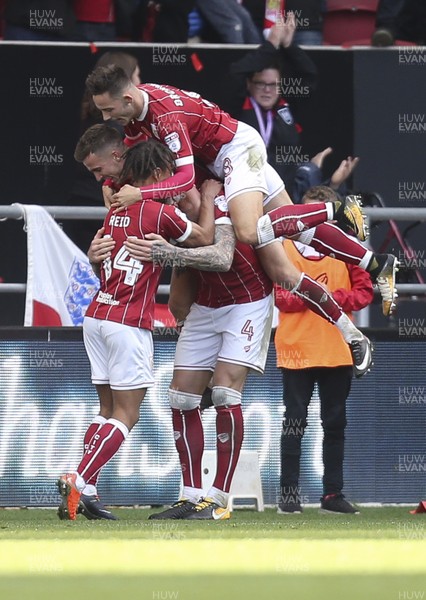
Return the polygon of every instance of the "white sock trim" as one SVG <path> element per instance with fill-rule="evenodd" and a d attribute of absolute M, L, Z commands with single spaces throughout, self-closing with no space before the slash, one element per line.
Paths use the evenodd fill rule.
<path fill-rule="evenodd" d="M 222 507 L 225 508 L 227 507 L 229 498 L 229 493 L 227 493 L 213 486 L 212 486 L 206 496 L 207 497 L 213 499 L 218 504 Z"/>
<path fill-rule="evenodd" d="M 89 496 L 96 496 L 97 494 L 97 487 L 92 484 L 87 484 L 83 490 L 82 494 Z"/>
<path fill-rule="evenodd" d="M 233 406 L 241 404 L 242 394 L 236 390 L 223 386 L 214 386 L 212 389 L 212 400 L 215 407 L 228 406 Z"/>
<path fill-rule="evenodd" d="M 129 433 L 129 430 L 125 424 L 118 420 L 113 418 L 111 418 L 106 421 L 111 424 L 115 427 L 119 429 L 122 433 L 125 439 L 126 439 Z"/>
<path fill-rule="evenodd" d="M 367 270 L 367 268 L 370 262 L 373 255 L 373 252 L 370 250 L 366 250 L 366 252 L 364 256 L 361 260 L 359 264 L 359 267 L 365 270 Z"/>
<path fill-rule="evenodd" d="M 271 241 L 275 238 L 275 234 L 272 225 L 270 215 L 266 214 L 259 218 L 256 226 L 257 230 L 258 244 L 264 244 Z"/>
<path fill-rule="evenodd" d="M 203 489 L 189 486 L 183 486 L 182 494 L 182 498 L 186 499 L 194 503 L 198 503 L 200 499 L 203 495 Z"/>
<path fill-rule="evenodd" d="M 325 202 L 325 204 L 327 212 L 327 219 L 330 221 L 334 220 L 335 212 L 335 208 L 336 208 L 333 202 Z"/>
<path fill-rule="evenodd" d="M 335 323 L 338 328 L 342 334 L 345 340 L 349 344 L 351 341 L 363 339 L 363 334 L 357 328 L 351 320 L 346 314 L 342 314 L 339 318 Z"/>
<path fill-rule="evenodd" d="M 179 410 L 191 410 L 195 409 L 200 406 L 202 395 L 194 394 L 173 389 L 174 388 L 169 388 L 168 393 L 169 403 L 171 408 Z"/>
<path fill-rule="evenodd" d="M 102 424 L 100 425 L 102 425 L 106 423 L 107 421 L 108 420 L 104 417 L 100 415 L 97 415 L 93 418 L 92 423 Z"/>
<path fill-rule="evenodd" d="M 309 246 L 311 243 L 316 231 L 316 227 L 314 227 L 302 232 L 298 235 L 297 240 L 298 241 L 305 244 Z"/>
<path fill-rule="evenodd" d="M 75 485 L 76 489 L 80 492 L 86 487 L 86 484 L 84 479 L 77 471 L 73 472 L 76 474 L 76 480 Z"/>

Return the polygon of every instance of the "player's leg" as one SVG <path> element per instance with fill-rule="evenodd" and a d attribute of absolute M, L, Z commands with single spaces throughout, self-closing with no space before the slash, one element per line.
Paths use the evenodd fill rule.
<path fill-rule="evenodd" d="M 278 503 L 278 513 L 281 514 L 302 512 L 300 487 L 299 486 L 300 465 L 302 440 L 307 423 L 307 413 L 315 383 L 315 369 L 307 368 L 305 369 L 282 369 L 285 412 L 281 436 L 281 464 L 280 487 L 280 497 Z"/>
<path fill-rule="evenodd" d="M 169 400 L 172 416 L 174 440 L 180 463 L 183 485 L 180 498 L 166 510 L 150 515 L 149 519 L 182 519 L 191 508 L 195 506 L 203 494 L 202 483 L 202 471 L 201 466 L 204 449 L 204 433 L 201 418 L 200 404 L 203 392 L 211 378 L 211 371 L 175 370 L 169 393 Z"/>
<path fill-rule="evenodd" d="M 210 382 L 220 344 L 220 337 L 211 326 L 211 315 L 214 309 L 193 304 L 181 332 L 176 346 L 175 365 L 173 376 L 169 391 L 169 400 L 173 425 L 174 438 L 182 472 L 183 486 L 181 497 L 168 509 L 150 516 L 150 519 L 183 519 L 186 512 L 196 504 L 202 495 L 202 475 L 201 466 L 204 447 L 204 434 L 201 419 L 200 405 L 203 392 Z"/>
<path fill-rule="evenodd" d="M 83 456 L 94 436 L 111 415 L 113 405 L 112 394 L 109 384 L 103 385 L 97 385 L 96 388 L 100 404 L 99 414 L 95 416 L 85 432 L 83 442 Z M 104 518 L 113 520 L 117 519 L 100 502 L 97 492 L 97 481 L 99 476 L 99 472 L 92 480 L 88 482 L 81 496 L 78 512 L 82 514 L 89 519 Z M 66 500 L 63 499 L 59 507 L 57 513 L 60 520 L 69 520 Z M 93 511 L 86 510 L 86 506 L 92 506 L 96 503 Z M 102 516 L 97 517 L 93 514 L 97 512 Z"/>
<path fill-rule="evenodd" d="M 365 247 L 353 236 L 345 234 L 342 230 L 331 223 L 324 223 L 301 234 L 298 239 L 303 243 L 310 245 L 322 254 L 331 255 L 337 259 L 349 264 L 356 264 L 368 272 L 373 282 L 377 284 L 382 297 L 382 308 L 384 316 L 389 316 L 394 310 L 397 297 L 396 282 L 396 274 L 399 264 L 398 258 L 391 254 L 381 254 L 373 252 Z"/>
<path fill-rule="evenodd" d="M 321 407 L 321 420 L 324 433 L 323 444 L 323 462 L 324 466 L 323 485 L 323 495 L 321 499 L 321 508 L 328 512 L 354 514 L 358 512 L 343 496 L 343 474 L 345 430 L 347 424 L 346 415 L 346 401 L 351 388 L 352 374 L 352 369 L 346 365 L 329 369 L 325 368 L 319 369 L 318 382 Z"/>
<path fill-rule="evenodd" d="M 117 453 L 133 427 L 138 422 L 140 406 L 146 393 L 146 387 L 134 390 L 114 390 L 114 409 L 112 415 L 95 435 L 90 444 L 75 472 L 66 474 L 59 479 L 59 484 L 61 495 L 66 496 L 70 520 L 75 520 L 77 508 L 80 501 L 80 497 L 87 484 Z"/>
<path fill-rule="evenodd" d="M 358 377 L 362 376 L 370 367 L 372 360 L 371 345 L 368 339 L 359 331 L 351 320 L 322 285 L 307 275 L 299 271 L 289 259 L 282 243 L 274 242 L 257 249 L 258 256 L 265 271 L 272 281 L 300 297 L 309 309 L 338 327 L 347 343 L 350 347 L 354 362 L 354 368 Z"/>
<path fill-rule="evenodd" d="M 139 408 L 148 387 L 154 384 L 152 368 L 153 345 L 151 332 L 149 331 L 112 322 L 90 319 L 88 334 L 102 340 L 108 368 L 108 374 L 101 377 L 109 376 L 113 399 L 113 410 L 110 417 L 93 437 L 76 471 L 61 476 L 58 481 L 58 487 L 61 494 L 66 501 L 70 521 L 75 519 L 81 494 L 87 484 L 118 451 L 126 437 L 139 418 Z M 101 383 L 92 377 L 92 381 L 97 385 Z M 93 354 L 89 354 L 92 365 Z M 90 351 L 94 349 L 89 344 Z"/>
<path fill-rule="evenodd" d="M 207 519 L 220 520 L 229 518 L 228 500 L 232 481 L 239 457 L 244 434 L 243 417 L 241 405 L 242 392 L 248 371 L 252 369 L 263 373 L 270 338 L 273 304 L 271 295 L 253 303 L 228 306 L 215 309 L 214 326 L 221 334 L 222 339 L 216 367 L 213 376 L 212 398 L 216 411 L 216 434 L 217 466 L 215 478 L 205 497 L 183 518 L 187 519 Z"/>
<path fill-rule="evenodd" d="M 239 457 L 244 435 L 243 415 L 241 406 L 242 390 L 248 371 L 248 367 L 218 361 L 213 377 L 212 399 L 216 412 L 216 445 L 217 461 L 215 478 L 210 488 L 202 499 L 184 518 L 189 519 L 227 519 L 230 515 L 228 503 L 230 488 Z"/>
<path fill-rule="evenodd" d="M 97 520 L 101 519 L 114 520 L 118 520 L 108 508 L 100 501 L 97 490 L 97 486 L 100 470 L 88 481 L 82 493 L 77 513 L 81 514 L 90 520 Z M 99 414 L 95 416 L 85 433 L 84 440 L 84 452 L 85 452 L 100 429 L 112 415 L 113 409 L 113 395 L 109 383 L 105 385 L 96 385 L 96 388 L 100 404 L 100 409 Z"/>
<path fill-rule="evenodd" d="M 397 296 L 395 275 L 398 267 L 398 261 L 395 256 L 388 254 L 377 254 L 366 248 L 352 235 L 348 235 L 339 227 L 328 222 L 324 222 L 294 238 L 314 248 L 319 252 L 326 255 L 330 255 L 349 264 L 355 264 L 369 272 L 372 280 L 378 287 L 383 299 L 382 308 L 385 316 L 391 314 L 394 309 Z M 287 206 L 292 201 L 285 190 L 279 188 L 277 175 L 274 170 L 267 169 L 267 185 L 272 194 L 265 200 L 264 211 L 273 211 L 281 206 Z M 346 200 L 352 202 L 354 196 L 348 196 Z M 366 232 L 360 238 L 365 239 Z M 349 227 L 353 231 L 357 228 Z"/>
<path fill-rule="evenodd" d="M 328 220 L 336 218 L 336 212 L 333 203 L 322 203 L 312 207 L 288 204 L 284 207 L 280 206 L 272 216 L 263 214 L 263 201 L 268 199 L 278 188 L 282 189 L 283 185 L 278 175 L 267 162 L 267 155 L 264 143 L 257 131 L 243 123 L 239 123 L 237 132 L 232 141 L 222 147 L 214 163 L 208 166 L 215 174 L 223 179 L 225 195 L 237 239 L 242 242 L 254 245 L 267 242 L 284 234 L 290 236 Z M 273 171 L 276 176 L 272 183 L 266 180 L 267 172 Z"/>

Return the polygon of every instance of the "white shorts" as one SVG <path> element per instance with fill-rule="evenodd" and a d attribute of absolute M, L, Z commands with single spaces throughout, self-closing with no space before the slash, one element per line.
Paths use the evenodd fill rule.
<path fill-rule="evenodd" d="M 83 323 L 83 337 L 86 351 L 90 360 L 92 383 L 96 385 L 109 384 L 112 390 L 130 390 L 150 387 L 154 384 L 153 365 L 153 343 L 151 331 L 114 322 L 89 317 L 85 317 Z"/>
<path fill-rule="evenodd" d="M 224 181 L 225 198 L 229 202 L 234 197 L 249 191 L 260 191 L 265 195 L 264 204 L 266 204 L 284 188 L 284 184 L 279 175 L 267 161 L 267 153 L 265 145 L 259 133 L 252 127 L 239 121 L 236 134 L 230 142 L 222 146 L 214 162 L 208 165 L 209 169 Z"/>
<path fill-rule="evenodd" d="M 221 361 L 244 366 L 259 372 L 263 373 L 266 361 L 270 338 L 273 312 L 273 298 L 272 294 L 265 298 L 254 302 L 214 308 L 193 304 L 183 327 L 177 343 L 174 369 L 179 370 L 207 370 L 214 371 L 217 361 Z"/>

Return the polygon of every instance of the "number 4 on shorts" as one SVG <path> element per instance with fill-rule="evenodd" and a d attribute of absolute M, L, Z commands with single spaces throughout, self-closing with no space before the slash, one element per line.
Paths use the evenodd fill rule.
<path fill-rule="evenodd" d="M 254 334 L 253 326 L 251 325 L 252 321 L 251 320 L 247 320 L 243 326 L 241 330 L 241 334 L 247 335 L 247 339 L 250 343 Z"/>

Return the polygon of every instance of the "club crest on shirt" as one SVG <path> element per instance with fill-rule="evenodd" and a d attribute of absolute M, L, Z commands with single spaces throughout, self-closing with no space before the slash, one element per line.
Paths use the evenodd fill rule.
<path fill-rule="evenodd" d="M 181 148 L 181 143 L 179 135 L 177 132 L 173 132 L 165 136 L 164 140 L 167 145 L 171 151 L 177 153 Z"/>
<path fill-rule="evenodd" d="M 285 107 L 281 108 L 277 111 L 278 114 L 287 125 L 292 125 L 294 122 L 294 120 L 290 110 L 288 106 L 283 106 Z"/>

